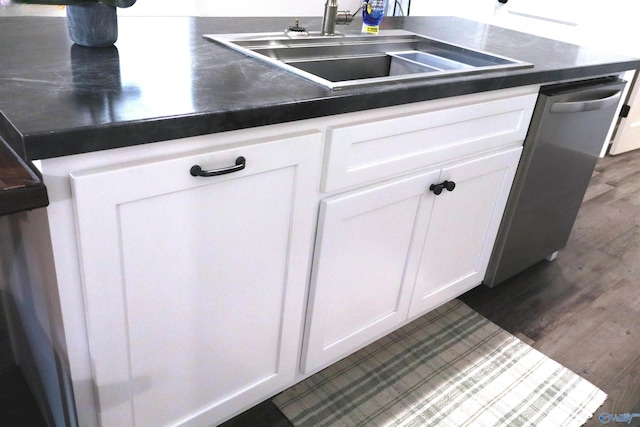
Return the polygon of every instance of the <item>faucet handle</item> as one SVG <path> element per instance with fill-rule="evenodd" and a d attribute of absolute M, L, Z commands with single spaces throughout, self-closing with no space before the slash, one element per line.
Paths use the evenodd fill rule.
<path fill-rule="evenodd" d="M 307 32 L 305 28 L 299 26 L 299 19 L 296 18 L 295 20 L 295 24 L 294 26 L 290 26 L 286 31 L 287 32 Z"/>
<path fill-rule="evenodd" d="M 350 11 L 338 11 L 337 14 L 335 23 L 341 25 L 347 25 L 351 23 L 353 21 L 354 17 L 351 13 Z"/>

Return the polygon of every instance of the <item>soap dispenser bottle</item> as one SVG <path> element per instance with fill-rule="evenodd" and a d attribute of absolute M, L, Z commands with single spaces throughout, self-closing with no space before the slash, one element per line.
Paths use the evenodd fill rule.
<path fill-rule="evenodd" d="M 362 31 L 363 33 L 378 34 L 380 24 L 384 16 L 384 12 L 386 7 L 386 0 L 364 0 L 363 7 L 363 24 Z"/>

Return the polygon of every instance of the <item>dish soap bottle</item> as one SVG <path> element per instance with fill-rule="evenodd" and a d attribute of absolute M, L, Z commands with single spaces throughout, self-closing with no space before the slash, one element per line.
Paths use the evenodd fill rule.
<path fill-rule="evenodd" d="M 384 16 L 384 12 L 386 7 L 386 0 L 364 0 L 363 7 L 363 24 L 362 31 L 363 33 L 378 34 L 380 24 Z"/>

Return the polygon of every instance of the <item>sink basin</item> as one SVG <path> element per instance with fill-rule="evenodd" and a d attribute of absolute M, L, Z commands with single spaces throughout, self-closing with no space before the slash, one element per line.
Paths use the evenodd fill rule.
<path fill-rule="evenodd" d="M 206 38 L 330 88 L 335 89 L 408 80 L 438 78 L 447 76 L 532 67 L 532 64 L 497 55 L 468 48 L 402 30 L 383 30 L 378 35 L 362 34 L 348 34 L 331 36 L 309 33 L 251 33 L 229 34 L 204 34 Z"/>

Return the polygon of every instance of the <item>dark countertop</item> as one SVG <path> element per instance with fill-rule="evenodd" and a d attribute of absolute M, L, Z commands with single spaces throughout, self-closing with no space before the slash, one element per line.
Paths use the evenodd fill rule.
<path fill-rule="evenodd" d="M 398 28 L 536 64 L 532 69 L 470 76 L 333 91 L 203 39 L 202 33 L 219 33 L 278 31 L 292 24 L 293 18 L 197 18 L 179 17 L 161 18 L 119 17 L 119 41 L 113 49 L 88 49 L 73 45 L 68 37 L 65 18 L 47 17 L 0 17 L 0 134 L 23 159 L 41 159 L 297 120 L 516 86 L 582 78 L 640 68 L 640 60 L 602 52 L 453 17 L 384 18 L 382 29 Z M 320 29 L 320 18 L 300 18 L 300 24 L 314 31 Z M 339 30 L 358 32 L 360 25 L 357 18 L 352 25 Z"/>
<path fill-rule="evenodd" d="M 21 159 L 15 155 L 14 151 L 9 148 L 4 141 L 0 137 L 0 216 L 34 208 L 47 206 L 49 202 L 46 188 L 37 172 L 28 165 Z"/>

